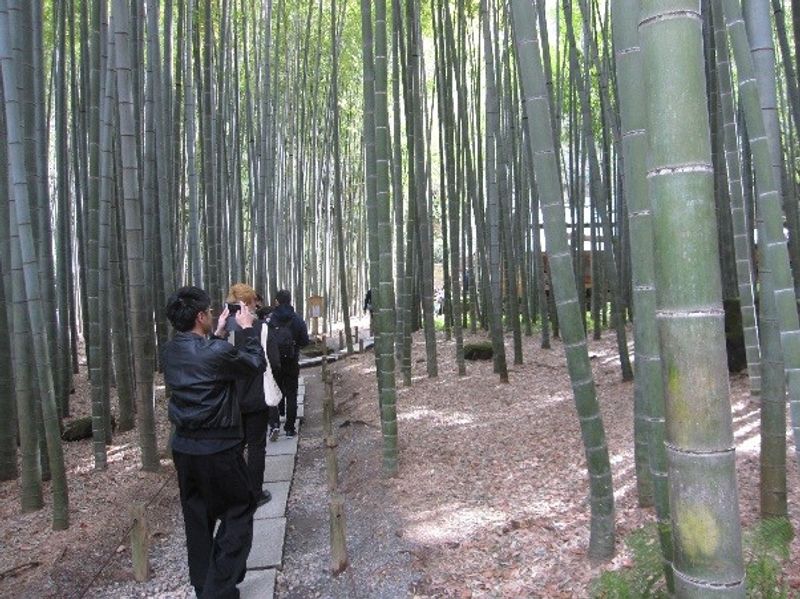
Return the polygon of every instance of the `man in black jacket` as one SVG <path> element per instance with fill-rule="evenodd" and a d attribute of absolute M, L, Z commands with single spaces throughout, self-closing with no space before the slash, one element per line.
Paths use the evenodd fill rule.
<path fill-rule="evenodd" d="M 208 293 L 196 287 L 183 287 L 169 298 L 165 313 L 177 332 L 162 350 L 165 383 L 170 388 L 169 417 L 176 427 L 172 442 L 173 458 L 177 472 L 186 533 L 190 579 L 199 598 L 239 598 L 236 586 L 244 577 L 253 531 L 253 518 L 256 502 L 240 447 L 242 439 L 241 420 L 235 385 L 237 378 L 250 377 L 266 369 L 266 358 L 252 327 L 254 317 L 247 309 L 239 309 L 236 318 L 246 342 L 236 348 L 212 334 L 212 318 Z M 227 307 L 220 317 L 217 333 L 222 333 L 228 313 Z M 220 523 L 216 535 L 213 530 L 218 519 Z"/>
<path fill-rule="evenodd" d="M 280 368 L 275 370 L 275 377 L 283 396 L 280 406 L 281 413 L 285 411 L 286 418 L 284 428 L 287 437 L 292 437 L 296 435 L 297 396 L 299 372 L 299 349 L 309 344 L 308 332 L 306 324 L 296 312 L 291 304 L 291 293 L 287 290 L 279 290 L 276 295 L 276 301 L 277 305 L 270 315 L 269 323 L 271 336 L 279 346 L 280 358 Z M 285 331 L 291 334 L 285 335 Z"/>

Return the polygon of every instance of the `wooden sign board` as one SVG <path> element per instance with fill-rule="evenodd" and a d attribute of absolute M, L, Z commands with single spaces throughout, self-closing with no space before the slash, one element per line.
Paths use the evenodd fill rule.
<path fill-rule="evenodd" d="M 311 318 L 321 318 L 324 307 L 324 297 L 317 295 L 311 295 L 308 299 L 309 314 Z"/>

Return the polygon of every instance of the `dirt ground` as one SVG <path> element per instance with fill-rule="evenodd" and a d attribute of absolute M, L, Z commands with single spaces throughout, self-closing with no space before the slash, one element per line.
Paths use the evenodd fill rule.
<path fill-rule="evenodd" d="M 586 473 L 578 423 L 560 340 L 554 340 L 552 350 L 540 350 L 538 337 L 524 340 L 525 365 L 510 368 L 510 384 L 500 384 L 490 362 L 467 362 L 467 377 L 455 375 L 454 342 L 438 339 L 439 378 L 426 378 L 424 338 L 414 337 L 413 387 L 398 389 L 400 465 L 396 479 L 381 478 L 381 446 L 373 354 L 353 357 L 337 363 L 335 393 L 341 487 L 345 495 L 352 571 L 334 580 L 328 573 L 328 541 L 324 454 L 312 399 L 307 400 L 307 418 L 292 495 L 284 568 L 278 580 L 279 598 L 324 597 L 588 597 L 590 581 L 604 569 L 630 568 L 632 560 L 621 539 L 654 518 L 654 510 L 638 508 L 633 460 L 633 383 L 622 383 L 614 336 L 606 332 L 603 341 L 590 341 L 590 352 L 611 457 L 615 492 L 618 554 L 609 564 L 592 565 L 587 557 L 589 509 Z M 746 375 L 731 376 L 731 396 L 738 448 L 737 461 L 742 523 L 747 527 L 758 519 L 758 407 L 750 402 Z M 789 502 L 793 528 L 800 528 L 800 485 L 793 450 L 787 451 Z M 786 582 L 794 589 L 800 588 L 800 570 L 786 566 Z M 787 564 L 800 563 L 800 542 L 795 537 Z M 511 339 L 507 339 L 508 357 L 512 360 Z"/>
<path fill-rule="evenodd" d="M 162 459 L 162 470 L 158 473 L 141 472 L 137 431 L 116 434 L 108 452 L 108 469 L 95 472 L 91 440 L 63 443 L 70 499 L 70 528 L 65 531 L 51 531 L 51 500 L 49 483 L 44 483 L 44 509 L 26 514 L 20 514 L 18 481 L 0 482 L 0 596 L 32 599 L 93 597 L 91 589 L 107 576 L 132 579 L 128 535 L 130 524 L 129 508 L 135 503 L 146 503 L 154 545 L 173 532 L 175 511 L 179 509 L 174 471 L 170 460 Z M 90 414 L 89 385 L 83 372 L 75 377 L 75 392 L 71 397 L 71 415 L 75 418 Z M 160 448 L 168 443 L 169 427 L 161 382 L 156 382 L 157 431 Z M 111 566 L 116 561 L 123 563 L 121 571 Z"/>
<path fill-rule="evenodd" d="M 334 365 L 340 487 L 345 496 L 350 570 L 336 579 L 329 575 L 327 497 L 320 417 L 321 390 L 315 371 L 304 371 L 309 381 L 297 468 L 290 498 L 284 567 L 278 578 L 278 598 L 343 597 L 587 597 L 589 581 L 604 568 L 628 568 L 631 562 L 620 539 L 653 518 L 653 511 L 637 507 L 632 455 L 632 383 L 621 383 L 613 336 L 607 331 L 603 340 L 589 343 L 614 474 L 618 556 L 606 566 L 591 565 L 587 557 L 589 509 L 583 451 L 561 343 L 555 339 L 552 350 L 540 350 L 538 338 L 524 339 L 525 365 L 510 368 L 510 384 L 500 384 L 489 362 L 468 362 L 466 378 L 455 375 L 454 344 L 439 337 L 439 378 L 426 378 L 423 337 L 414 338 L 414 385 L 398 390 L 400 464 L 397 478 L 381 477 L 381 443 L 373 353 L 347 358 Z M 0 597 L 94 597 L 103 585 L 126 583 L 132 579 L 127 539 L 130 504 L 146 502 L 156 548 L 172 544 L 181 534 L 174 470 L 165 458 L 159 474 L 140 472 L 136 432 L 116 435 L 106 472 L 94 472 L 90 440 L 65 444 L 71 507 L 71 528 L 63 532 L 50 531 L 49 487 L 45 484 L 45 509 L 20 515 L 18 482 L 0 482 Z M 758 519 L 758 407 L 749 401 L 746 376 L 734 375 L 730 383 L 737 444 L 737 469 L 743 525 L 748 526 Z M 160 582 L 141 587 L 135 597 L 181 597 L 186 587 L 184 567 L 154 559 L 154 575 Z M 800 481 L 793 452 L 787 455 L 790 516 L 795 530 L 800 529 Z M 77 377 L 72 414 L 89 414 L 88 390 L 84 376 Z M 165 446 L 169 434 L 162 389 L 158 390 L 159 445 Z M 785 567 L 789 587 L 800 589 L 800 571 Z M 800 564 L 800 540 L 794 539 L 788 564 Z"/>

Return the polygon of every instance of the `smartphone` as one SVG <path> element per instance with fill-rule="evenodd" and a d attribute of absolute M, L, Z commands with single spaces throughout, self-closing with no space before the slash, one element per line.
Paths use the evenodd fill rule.
<path fill-rule="evenodd" d="M 235 316 L 238 311 L 240 310 L 241 306 L 240 304 L 236 303 L 229 303 L 227 304 L 229 315 L 230 316 Z"/>

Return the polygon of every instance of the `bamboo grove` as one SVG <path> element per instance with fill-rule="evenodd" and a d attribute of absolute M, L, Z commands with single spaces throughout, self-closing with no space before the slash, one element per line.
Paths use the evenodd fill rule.
<path fill-rule="evenodd" d="M 509 382 L 508 361 L 523 364 L 522 336 L 540 333 L 543 352 L 561 338 L 584 445 L 592 516 L 589 554 L 602 560 L 614 554 L 614 489 L 609 456 L 586 343 L 587 334 L 616 336 L 621 379 L 633 382 L 635 475 L 640 506 L 655 506 L 668 585 L 680 595 L 743 593 L 742 559 L 725 345 L 725 316 L 740 322 L 751 393 L 761 407 L 761 507 L 764 518 L 786 517 L 787 396 L 796 452 L 800 443 L 800 211 L 797 204 L 800 179 L 800 0 L 431 0 L 0 0 L 0 288 L 9 332 L 0 352 L 0 479 L 18 479 L 22 510 L 41 509 L 46 480 L 51 483 L 54 528 L 68 527 L 67 481 L 60 441 L 61 423 L 71 416 L 70 394 L 84 354 L 90 386 L 94 465 L 105 469 L 113 414 L 121 431 L 137 428 L 143 469 L 159 469 L 159 443 L 155 433 L 157 349 L 170 336 L 161 305 L 177 285 L 200 284 L 220 303 L 229 284 L 246 280 L 268 298 L 280 288 L 291 289 L 299 313 L 309 315 L 304 297 L 323 295 L 325 332 L 342 323 L 349 352 L 353 349 L 350 321 L 368 288 L 374 297 L 378 410 L 382 421 L 384 472 L 393 476 L 399 467 L 396 386 L 412 386 L 412 334 L 421 330 L 427 376 L 438 377 L 437 350 L 454 351 L 458 374 L 465 375 L 464 333 L 486 331 L 492 342 L 496 377 Z M 452 345 L 437 346 L 434 273 L 441 269 L 444 336 Z"/>

